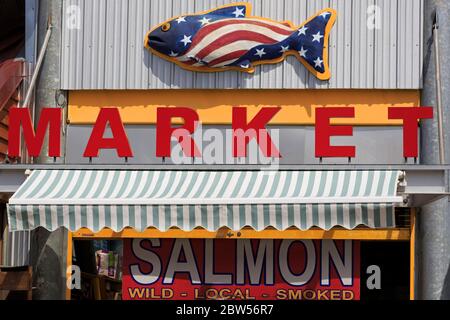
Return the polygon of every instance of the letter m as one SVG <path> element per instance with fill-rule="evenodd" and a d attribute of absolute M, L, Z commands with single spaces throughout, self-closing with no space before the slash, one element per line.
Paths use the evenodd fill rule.
<path fill-rule="evenodd" d="M 21 141 L 21 127 L 24 140 L 29 156 L 38 157 L 41 151 L 45 135 L 48 127 L 49 135 L 49 139 L 48 156 L 53 157 L 60 157 L 60 136 L 61 132 L 60 128 L 61 124 L 61 108 L 43 108 L 40 117 L 38 125 L 35 132 L 32 122 L 30 112 L 28 108 L 11 108 L 9 112 L 8 150 L 8 157 L 20 157 Z"/>

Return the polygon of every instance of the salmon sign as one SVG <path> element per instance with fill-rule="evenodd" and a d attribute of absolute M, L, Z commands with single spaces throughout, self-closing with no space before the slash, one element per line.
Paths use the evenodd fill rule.
<path fill-rule="evenodd" d="M 360 300 L 360 250 L 358 241 L 344 240 L 337 241 L 329 240 L 273 240 L 177 239 L 126 239 L 124 243 L 123 275 L 122 296 L 127 300 L 257 300 Z"/>
<path fill-rule="evenodd" d="M 251 3 L 233 3 L 206 11 L 174 17 L 156 26 L 146 34 L 144 46 L 156 55 L 174 63 L 187 70 L 205 72 L 217 72 L 231 70 L 253 73 L 256 65 L 280 63 L 289 55 L 294 55 L 311 72 L 319 79 L 326 80 L 330 78 L 327 47 L 329 35 L 337 15 L 336 11 L 327 7 L 310 18 L 300 26 L 294 26 L 290 21 L 276 21 L 263 17 L 251 16 Z"/>

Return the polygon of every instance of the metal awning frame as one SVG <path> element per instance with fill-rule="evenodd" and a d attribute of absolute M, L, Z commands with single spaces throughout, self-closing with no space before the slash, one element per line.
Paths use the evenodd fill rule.
<path fill-rule="evenodd" d="M 400 170 L 404 172 L 404 179 L 400 182 L 399 195 L 403 197 L 403 204 L 407 207 L 420 207 L 440 199 L 450 196 L 449 187 L 449 179 L 450 165 L 279 165 L 278 170 L 299 170 L 320 171 L 327 170 L 331 171 L 348 170 Z M 16 191 L 25 180 L 31 170 L 104 170 L 174 170 L 178 171 L 187 170 L 218 171 L 249 170 L 273 170 L 276 168 L 257 165 L 174 165 L 169 164 L 165 165 L 115 165 L 105 164 L 71 165 L 54 163 L 56 164 L 0 164 L 0 201 L 7 201 L 12 194 Z"/>

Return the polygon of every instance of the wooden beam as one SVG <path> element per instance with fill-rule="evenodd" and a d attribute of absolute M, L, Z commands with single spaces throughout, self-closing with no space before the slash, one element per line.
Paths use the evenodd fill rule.
<path fill-rule="evenodd" d="M 0 290 L 13 291 L 32 291 L 32 276 L 31 267 L 20 267 L 18 268 L 0 268 Z"/>
<path fill-rule="evenodd" d="M 131 228 L 126 228 L 120 232 L 115 232 L 109 229 L 104 229 L 96 233 L 91 232 L 89 229 L 84 228 L 72 233 L 73 239 L 81 240 L 98 239 L 113 239 L 136 238 L 199 238 L 236 239 L 332 239 L 373 240 L 378 241 L 395 240 L 410 241 L 410 230 L 405 228 L 399 229 L 378 229 L 358 228 L 353 230 L 339 229 L 334 229 L 327 231 L 319 229 L 314 229 L 303 231 L 293 228 L 282 231 L 274 229 L 268 229 L 261 231 L 256 231 L 250 228 L 245 228 L 239 231 L 232 231 L 226 228 L 219 229 L 216 233 L 202 229 L 195 229 L 191 231 L 185 231 L 178 229 L 170 229 L 166 231 L 161 231 L 155 228 L 149 228 L 142 232 L 137 231 Z"/>

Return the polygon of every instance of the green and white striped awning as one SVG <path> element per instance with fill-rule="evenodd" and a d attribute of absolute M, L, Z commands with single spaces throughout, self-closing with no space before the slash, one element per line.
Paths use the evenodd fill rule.
<path fill-rule="evenodd" d="M 395 226 L 394 211 L 395 203 L 402 203 L 402 197 L 397 195 L 399 171 L 160 171 L 104 170 L 35 170 L 13 196 L 8 205 L 10 230 L 29 230 L 41 226 L 49 230 L 65 227 L 72 231 L 85 227 L 96 232 L 106 227 L 118 232 L 127 226 L 141 231 L 151 226 L 163 231 L 173 227 L 188 231 L 200 226 L 212 232 L 224 226 L 236 231 L 248 225 L 256 230 L 262 230 L 269 226 L 282 230 L 291 227 L 306 230 L 314 226 L 327 230 L 339 225 L 350 230 L 361 224 L 373 228 L 387 228 Z"/>

